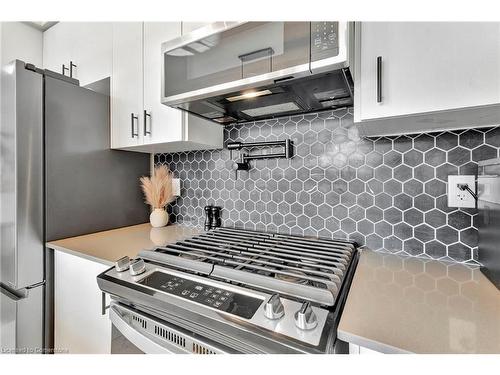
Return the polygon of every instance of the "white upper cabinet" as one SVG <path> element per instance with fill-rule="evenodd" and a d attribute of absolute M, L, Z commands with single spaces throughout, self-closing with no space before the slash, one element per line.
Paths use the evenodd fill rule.
<path fill-rule="evenodd" d="M 161 103 L 162 76 L 162 62 L 161 43 L 181 36 L 181 22 L 147 22 L 145 23 L 116 23 L 113 27 L 113 58 L 111 99 L 112 103 L 111 124 L 112 148 L 149 153 L 172 152 L 221 148 L 223 144 L 223 128 L 218 124 L 189 115 L 177 109 L 166 106 Z"/>
<path fill-rule="evenodd" d="M 79 80 L 81 85 L 85 85 L 111 76 L 112 62 L 112 23 L 108 22 L 74 22 L 76 37 L 75 48 L 73 54 L 73 61 L 76 67 L 73 67 L 73 77 Z"/>
<path fill-rule="evenodd" d="M 355 79 L 355 122 L 361 122 L 369 120 L 419 114 L 495 104 L 500 103 L 500 23 L 404 22 L 364 22 L 356 24 L 357 40 Z M 422 124 L 419 130 L 429 130 Z"/>
<path fill-rule="evenodd" d="M 143 67 L 142 52 L 143 24 L 139 22 L 118 22 L 113 24 L 113 40 L 111 94 L 111 148 L 122 148 L 142 144 L 143 134 L 142 130 L 143 100 Z"/>
<path fill-rule="evenodd" d="M 144 103 L 143 124 L 142 129 L 145 143 L 171 142 L 181 140 L 183 136 L 182 131 L 182 114 L 180 110 L 166 106 L 161 103 L 162 69 L 162 61 L 161 44 L 166 41 L 173 39 L 181 35 L 181 26 L 180 22 L 146 22 L 144 25 Z"/>
<path fill-rule="evenodd" d="M 108 22 L 60 22 L 53 26 L 43 33 L 43 62 L 44 68 L 73 77 L 80 81 L 80 85 L 84 86 L 88 84 L 105 78 L 111 76 L 112 54 L 112 24 Z M 65 68 L 63 72 L 63 64 Z"/>
<path fill-rule="evenodd" d="M 212 23 L 213 22 L 182 22 L 182 33 L 183 35 L 191 32 L 195 30 L 206 26 Z"/>
<path fill-rule="evenodd" d="M 43 64 L 44 68 L 59 73 L 63 73 L 63 65 L 68 69 L 72 57 L 75 40 L 73 25 L 69 22 L 60 22 L 50 28 L 43 33 Z M 65 74 L 69 76 L 69 71 L 65 70 Z"/>

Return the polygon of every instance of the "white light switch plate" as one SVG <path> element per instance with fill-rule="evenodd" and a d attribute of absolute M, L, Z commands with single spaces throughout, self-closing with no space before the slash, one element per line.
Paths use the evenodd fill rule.
<path fill-rule="evenodd" d="M 476 201 L 474 197 L 467 191 L 463 191 L 458 188 L 456 184 L 467 184 L 472 191 L 476 193 L 475 175 L 448 175 L 448 186 L 447 190 L 448 202 L 448 207 L 455 207 L 476 208 Z"/>
<path fill-rule="evenodd" d="M 173 195 L 176 196 L 180 196 L 180 179 L 178 178 L 174 178 L 172 179 L 172 183 Z"/>

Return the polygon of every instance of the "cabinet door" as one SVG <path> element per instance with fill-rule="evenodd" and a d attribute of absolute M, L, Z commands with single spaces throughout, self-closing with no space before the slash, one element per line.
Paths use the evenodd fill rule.
<path fill-rule="evenodd" d="M 63 63 L 68 69 L 72 55 L 74 46 L 77 42 L 75 32 L 74 23 L 68 22 L 60 22 L 50 28 L 43 33 L 43 64 L 44 68 L 59 73 L 63 73 L 62 68 Z M 69 70 L 65 70 L 64 74 L 69 76 Z"/>
<path fill-rule="evenodd" d="M 182 33 L 183 35 L 191 32 L 197 29 L 204 27 L 208 25 L 213 22 L 182 22 Z"/>
<path fill-rule="evenodd" d="M 500 23 L 454 23 L 406 22 L 402 23 L 384 22 L 362 22 L 361 27 L 361 37 L 357 63 L 360 64 L 356 95 L 357 120 L 362 120 L 429 112 L 498 103 L 500 99 Z M 381 102 L 377 102 L 377 56 L 382 58 L 381 75 L 382 95 Z"/>
<path fill-rule="evenodd" d="M 105 271 L 108 267 L 99 263 L 59 251 L 54 251 L 54 325 L 55 347 L 68 350 L 69 354 L 111 354 L 111 325 L 108 315 L 101 315 L 102 294 L 97 284 L 96 276 Z"/>
<path fill-rule="evenodd" d="M 166 106 L 161 103 L 162 60 L 161 45 L 164 42 L 175 38 L 181 35 L 181 22 L 146 22 L 144 25 L 144 109 L 148 115 L 144 117 L 140 127 L 143 137 L 143 143 L 147 144 L 179 141 L 183 141 L 183 129 L 182 114 L 180 110 Z"/>
<path fill-rule="evenodd" d="M 139 22 L 119 22 L 113 24 L 113 46 L 111 90 L 111 148 L 119 148 L 139 145 L 142 141 L 142 134 L 141 130 L 143 101 L 143 66 L 142 62 L 143 50 L 143 24 Z"/>
<path fill-rule="evenodd" d="M 73 42 L 78 46 L 74 50 L 71 60 L 77 65 L 73 69 L 73 77 L 79 80 L 82 86 L 105 78 L 111 76 L 112 62 L 112 23 L 106 22 L 77 22 L 73 23 L 75 39 Z"/>

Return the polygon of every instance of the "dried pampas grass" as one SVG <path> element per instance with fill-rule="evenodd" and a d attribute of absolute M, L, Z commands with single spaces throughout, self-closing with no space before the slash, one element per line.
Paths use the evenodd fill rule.
<path fill-rule="evenodd" d="M 158 166 L 160 167 L 155 167 L 153 176 L 149 177 L 140 177 L 141 186 L 145 196 L 145 201 L 155 209 L 159 208 L 162 209 L 169 203 L 174 200 L 172 181 L 173 175 L 166 166 Z"/>

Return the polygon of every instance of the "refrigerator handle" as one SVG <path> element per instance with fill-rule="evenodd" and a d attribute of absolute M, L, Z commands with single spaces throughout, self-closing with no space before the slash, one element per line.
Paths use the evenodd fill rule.
<path fill-rule="evenodd" d="M 39 282 L 26 287 L 27 290 L 35 288 L 41 286 L 45 285 L 45 280 L 40 282 Z"/>
<path fill-rule="evenodd" d="M 0 292 L 7 297 L 12 300 L 17 302 L 18 301 L 22 299 L 27 298 L 29 292 L 25 289 L 19 290 L 15 290 L 9 287 L 5 284 L 4 283 L 0 283 Z"/>

